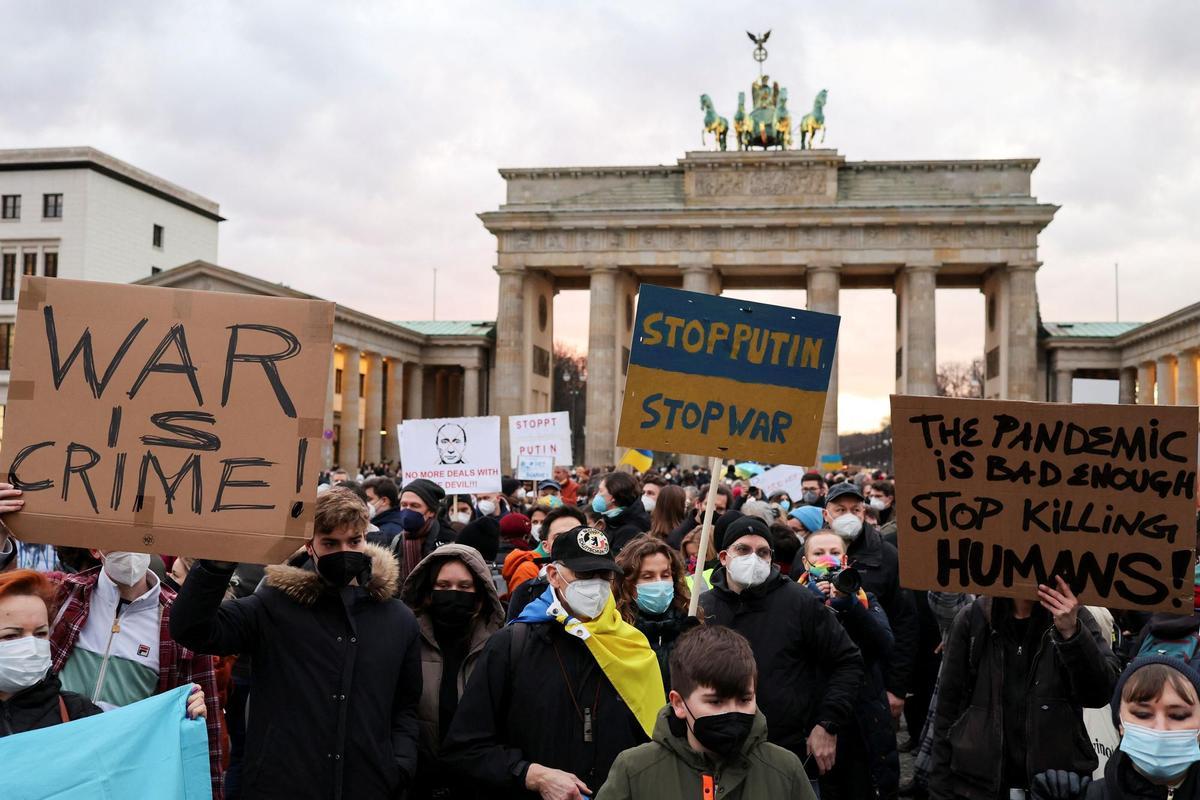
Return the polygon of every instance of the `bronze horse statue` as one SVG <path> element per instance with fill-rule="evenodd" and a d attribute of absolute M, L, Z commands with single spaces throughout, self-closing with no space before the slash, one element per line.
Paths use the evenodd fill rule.
<path fill-rule="evenodd" d="M 812 149 L 816 131 L 820 129 L 822 137 L 820 141 L 824 142 L 825 134 L 825 120 L 823 111 L 827 98 L 827 89 L 822 89 L 815 98 L 812 111 L 804 116 L 799 124 L 800 142 L 801 149 Z"/>
<path fill-rule="evenodd" d="M 727 119 L 717 114 L 710 98 L 706 93 L 700 96 L 701 108 L 705 113 L 704 120 L 704 127 L 702 131 L 702 144 L 706 143 L 705 134 L 710 132 L 716 134 L 720 150 L 724 152 L 727 148 L 727 135 L 729 128 L 729 123 Z"/>

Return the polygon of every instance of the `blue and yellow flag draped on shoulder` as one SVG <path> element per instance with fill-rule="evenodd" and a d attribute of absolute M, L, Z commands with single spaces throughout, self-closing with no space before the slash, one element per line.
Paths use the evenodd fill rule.
<path fill-rule="evenodd" d="M 770 463 L 801 464 L 814 462 L 841 317 L 833 315 L 647 285 L 640 288 L 617 443 L 629 447 L 729 458 L 753 459 Z"/>

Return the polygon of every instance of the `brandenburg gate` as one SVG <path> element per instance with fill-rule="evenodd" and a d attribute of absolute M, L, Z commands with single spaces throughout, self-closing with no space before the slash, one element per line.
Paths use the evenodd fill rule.
<path fill-rule="evenodd" d="M 1037 353 L 1038 308 L 1035 283 L 1038 235 L 1058 209 L 1035 199 L 1030 186 L 1037 159 L 853 162 L 831 149 L 688 153 L 674 165 L 646 166 L 501 169 L 508 190 L 502 207 L 479 216 L 497 240 L 497 271 L 500 277 L 492 412 L 504 415 L 549 410 L 552 384 L 553 296 L 560 289 L 590 290 L 586 432 L 587 452 L 575 456 L 591 464 L 616 463 L 615 435 L 639 284 L 646 282 L 717 294 L 724 289 L 806 289 L 808 308 L 838 314 L 843 289 L 891 288 L 897 299 L 895 361 L 896 392 L 933 395 L 936 389 L 935 305 L 937 288 L 976 288 L 985 295 L 985 397 L 1039 400 Z M 835 363 L 821 434 L 820 453 L 837 453 L 837 367 Z"/>

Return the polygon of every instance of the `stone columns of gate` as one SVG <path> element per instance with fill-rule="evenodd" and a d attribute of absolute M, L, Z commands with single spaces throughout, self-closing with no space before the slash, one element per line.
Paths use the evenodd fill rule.
<path fill-rule="evenodd" d="M 1179 353 L 1177 357 L 1177 377 L 1175 402 L 1179 405 L 1198 405 L 1198 397 L 1197 360 L 1198 350 L 1192 349 Z"/>
<path fill-rule="evenodd" d="M 332 466 L 335 459 L 333 434 L 334 426 L 334 410 L 336 394 L 337 346 L 335 345 L 331 350 L 331 359 L 323 424 L 322 453 L 322 466 L 326 468 Z"/>
<path fill-rule="evenodd" d="M 463 381 L 463 416 L 476 416 L 480 414 L 480 368 L 475 366 L 468 366 L 464 368 Z"/>
<path fill-rule="evenodd" d="M 342 400 L 337 460 L 339 465 L 353 475 L 361 465 L 359 445 L 360 424 L 359 419 L 360 403 L 359 384 L 361 354 L 355 347 L 343 347 L 344 354 L 342 376 Z"/>
<path fill-rule="evenodd" d="M 610 265 L 597 265 L 590 268 L 590 303 L 587 389 L 586 464 L 599 467 L 611 463 L 615 446 L 617 409 L 614 401 L 616 395 L 617 331 L 617 267 Z"/>
<path fill-rule="evenodd" d="M 720 279 L 713 266 L 711 257 L 706 257 L 699 260 L 680 263 L 680 270 L 682 274 L 682 286 L 684 290 L 700 293 L 711 294 L 719 294 L 719 285 Z"/>
<path fill-rule="evenodd" d="M 365 357 L 366 365 L 365 373 L 363 458 L 365 462 L 378 463 L 382 460 L 381 430 L 383 425 L 383 378 L 382 355 L 376 352 L 368 352 Z"/>
<path fill-rule="evenodd" d="M 1138 364 L 1137 404 L 1153 404 L 1155 400 L 1155 392 L 1156 366 L 1154 361 L 1146 361 Z"/>
<path fill-rule="evenodd" d="M 815 265 L 808 268 L 806 274 L 806 288 L 808 310 L 837 314 L 839 309 L 840 273 L 837 267 L 828 265 Z M 840 453 L 838 435 L 838 375 L 837 354 L 835 350 L 818 447 L 818 460 L 821 455 Z"/>
<path fill-rule="evenodd" d="M 1007 388 L 1007 399 L 1022 400 L 1035 400 L 1037 389 L 1037 307 L 1036 272 L 1041 262 L 1025 262 L 1008 264 L 1008 299 Z"/>
<path fill-rule="evenodd" d="M 1068 403 L 1072 402 L 1072 397 L 1074 370 L 1070 369 L 1057 369 L 1055 373 L 1055 402 L 1064 403 Z"/>
<path fill-rule="evenodd" d="M 1157 404 L 1164 405 L 1174 405 L 1176 401 L 1175 366 L 1175 358 L 1172 354 L 1158 358 L 1156 366 Z"/>
<path fill-rule="evenodd" d="M 387 432 L 383 439 L 386 444 L 384 458 L 393 462 L 399 462 L 399 443 L 398 426 L 404 416 L 404 362 L 392 356 L 387 363 L 387 399 L 384 411 L 383 429 Z"/>
<path fill-rule="evenodd" d="M 895 291 L 897 299 L 897 393 L 932 396 L 937 394 L 936 371 L 936 278 L 938 265 L 932 263 L 908 264 L 897 277 Z"/>
<path fill-rule="evenodd" d="M 405 415 L 407 419 L 417 419 L 423 417 L 424 367 L 420 363 L 412 362 L 407 365 L 408 377 L 408 389 L 405 407 Z"/>
<path fill-rule="evenodd" d="M 1137 390 L 1138 370 L 1134 367 L 1122 367 L 1119 372 L 1119 403 L 1124 404 L 1134 404 L 1137 400 Z"/>

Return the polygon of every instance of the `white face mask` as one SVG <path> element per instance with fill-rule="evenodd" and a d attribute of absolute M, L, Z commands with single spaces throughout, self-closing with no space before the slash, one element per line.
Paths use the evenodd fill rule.
<path fill-rule="evenodd" d="M 369 519 L 374 519 L 378 512 L 378 510 L 373 503 L 368 502 L 367 506 L 368 508 L 368 515 Z"/>
<path fill-rule="evenodd" d="M 534 541 L 541 542 L 542 524 L 540 523 L 535 523 L 531 525 L 531 535 Z"/>
<path fill-rule="evenodd" d="M 522 487 L 517 490 L 515 494 L 515 498 L 519 501 L 524 501 L 527 496 L 527 491 Z"/>
<path fill-rule="evenodd" d="M 580 579 L 568 584 L 563 593 L 563 599 L 573 613 L 582 619 L 589 620 L 597 618 L 603 611 L 612 596 L 611 582 L 603 578 Z"/>
<path fill-rule="evenodd" d="M 0 691 L 12 694 L 32 686 L 44 678 L 51 665 L 49 640 L 26 636 L 18 639 L 0 642 Z"/>
<path fill-rule="evenodd" d="M 873 497 L 869 502 L 871 507 L 879 511 L 885 510 L 886 506 L 886 501 L 881 497 Z"/>
<path fill-rule="evenodd" d="M 480 500 L 477 505 L 477 509 L 482 516 L 490 516 L 495 513 L 497 507 L 494 501 L 490 500 Z"/>
<path fill-rule="evenodd" d="M 450 516 L 451 521 L 465 525 L 471 521 L 471 515 L 465 511 L 460 513 L 452 514 Z"/>
<path fill-rule="evenodd" d="M 115 583 L 128 587 L 136 585 L 146 575 L 151 559 L 150 554 L 123 552 L 111 552 L 105 554 L 103 565 L 104 570 Z"/>
<path fill-rule="evenodd" d="M 853 541 L 861 532 L 863 525 L 863 521 L 853 514 L 849 513 L 845 513 L 832 520 L 829 527 L 847 541 Z"/>
<path fill-rule="evenodd" d="M 647 512 L 653 512 L 656 506 L 656 498 L 648 495 L 642 495 L 641 501 L 644 507 Z"/>
<path fill-rule="evenodd" d="M 770 576 L 771 564 L 752 553 L 729 559 L 727 566 L 727 571 L 730 578 L 737 583 L 748 588 L 761 584 Z"/>

